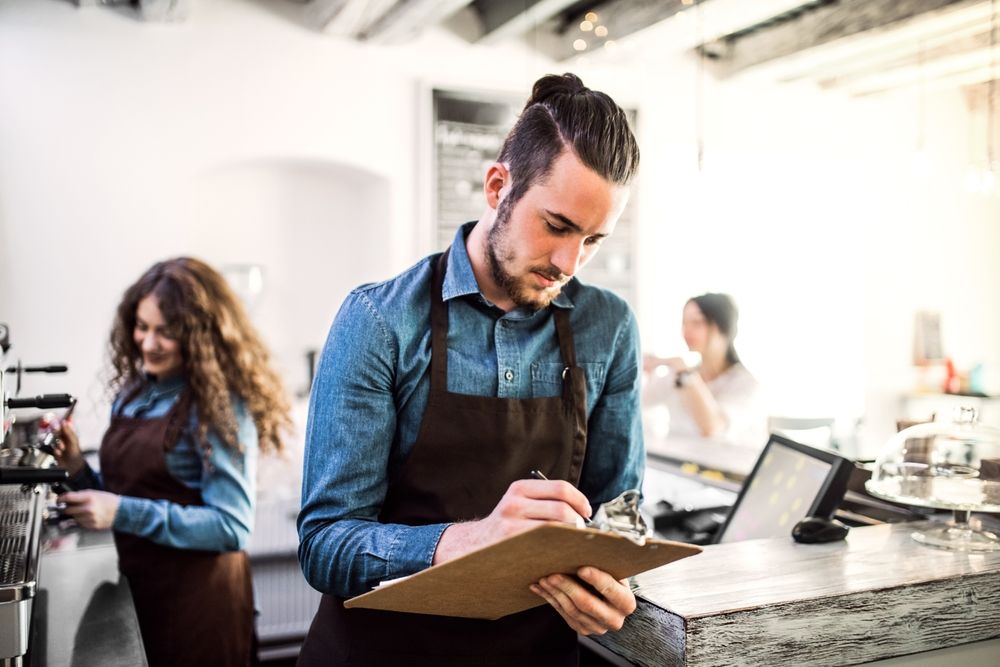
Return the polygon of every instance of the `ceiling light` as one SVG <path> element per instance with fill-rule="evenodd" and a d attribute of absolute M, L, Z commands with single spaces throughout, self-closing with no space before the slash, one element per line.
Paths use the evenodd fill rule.
<path fill-rule="evenodd" d="M 587 44 L 585 40 L 581 39 L 578 39 L 573 42 L 573 48 L 577 51 L 581 52 L 587 49 Z"/>
<path fill-rule="evenodd" d="M 608 49 L 609 50 L 613 50 L 617 47 L 617 43 L 613 40 L 607 40 L 604 44 L 604 48 Z"/>
<path fill-rule="evenodd" d="M 595 23 L 597 22 L 599 17 L 598 16 L 595 12 L 588 12 L 585 16 L 585 20 L 592 22 L 590 23 Z"/>
<path fill-rule="evenodd" d="M 588 20 L 585 20 L 580 23 L 579 27 L 581 31 L 586 32 L 592 31 L 595 28 L 592 22 Z"/>
<path fill-rule="evenodd" d="M 606 26 L 601 25 L 596 27 L 594 31 L 596 36 L 602 38 L 607 36 L 608 30 Z"/>

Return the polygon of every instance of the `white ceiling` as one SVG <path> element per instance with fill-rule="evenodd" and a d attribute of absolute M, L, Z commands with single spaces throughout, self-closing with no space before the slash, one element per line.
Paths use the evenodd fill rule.
<path fill-rule="evenodd" d="M 403 43 L 432 26 L 443 26 L 474 44 L 493 44 L 507 40 L 522 40 L 557 61 L 568 61 L 583 53 L 606 52 L 613 47 L 637 41 L 705 57 L 708 70 L 721 79 L 733 77 L 760 77 L 772 81 L 808 80 L 855 95 L 870 95 L 906 87 L 975 89 L 998 77 L 997 0 L 262 0 L 285 7 L 275 17 L 292 16 L 310 29 L 340 37 L 375 43 Z M 200 0 L 70 0 L 79 5 L 134 4 L 137 15 L 148 20 L 183 20 Z"/>

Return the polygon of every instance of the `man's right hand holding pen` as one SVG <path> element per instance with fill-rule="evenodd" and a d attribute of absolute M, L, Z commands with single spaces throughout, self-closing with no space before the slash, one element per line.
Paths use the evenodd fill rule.
<path fill-rule="evenodd" d="M 433 558 L 433 565 L 443 563 L 525 531 L 541 523 L 560 522 L 582 526 L 582 518 L 589 519 L 592 512 L 589 501 L 577 488 L 565 481 L 539 479 L 514 481 L 489 516 L 481 520 L 451 524 L 442 534 Z M 617 580 L 609 574 L 592 567 L 582 567 L 575 573 L 591 590 L 574 577 L 561 574 L 549 575 L 531 586 L 531 591 L 546 600 L 576 632 L 585 635 L 598 635 L 621 628 L 625 618 L 636 609 L 635 598 L 625 580 Z"/>

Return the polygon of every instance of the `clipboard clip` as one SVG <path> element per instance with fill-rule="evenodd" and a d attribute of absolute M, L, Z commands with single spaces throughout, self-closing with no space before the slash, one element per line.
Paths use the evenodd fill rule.
<path fill-rule="evenodd" d="M 624 492 L 617 497 L 600 505 L 592 517 L 588 527 L 622 536 L 640 546 L 644 546 L 647 538 L 651 532 L 639 509 L 641 494 L 637 489 L 631 489 Z"/>

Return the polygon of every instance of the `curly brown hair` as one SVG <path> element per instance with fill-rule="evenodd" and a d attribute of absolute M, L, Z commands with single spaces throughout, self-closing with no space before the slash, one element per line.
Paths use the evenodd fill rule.
<path fill-rule="evenodd" d="M 181 399 L 181 417 L 193 404 L 198 418 L 198 439 L 204 448 L 208 448 L 207 436 L 210 428 L 231 448 L 241 451 L 231 397 L 235 395 L 243 400 L 255 423 L 262 451 L 280 451 L 283 447 L 281 432 L 291 429 L 290 408 L 277 373 L 272 368 L 268 351 L 260 339 L 239 300 L 219 273 L 202 261 L 187 257 L 180 257 L 156 263 L 126 290 L 119 305 L 110 338 L 110 350 L 113 369 L 111 388 L 117 392 L 146 383 L 142 368 L 142 355 L 133 338 L 139 301 L 154 295 L 167 326 L 180 345 L 187 388 Z M 171 447 L 180 429 L 167 435 Z"/>

